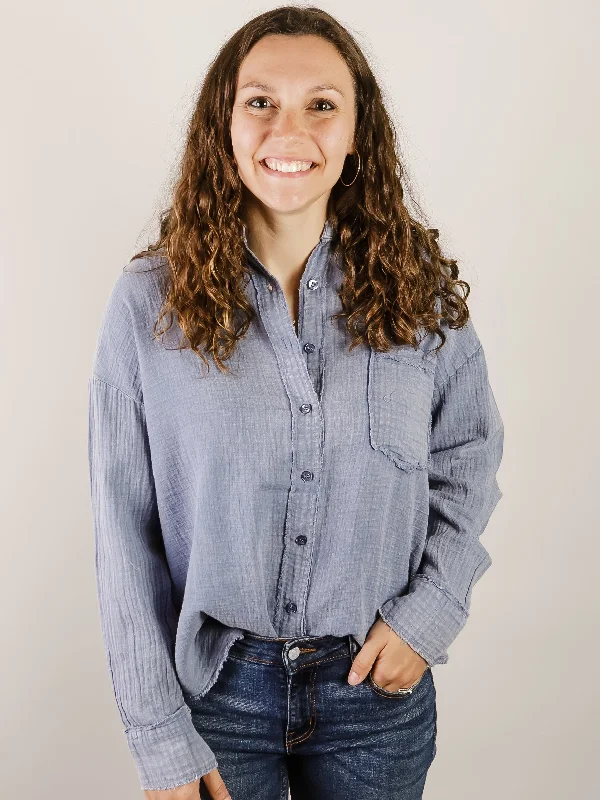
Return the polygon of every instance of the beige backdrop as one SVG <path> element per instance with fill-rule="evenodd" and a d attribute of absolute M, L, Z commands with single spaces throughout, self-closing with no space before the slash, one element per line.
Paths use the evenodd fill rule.
<path fill-rule="evenodd" d="M 404 157 L 423 206 L 472 289 L 469 305 L 487 356 L 491 381 L 506 427 L 505 456 L 498 479 L 504 494 L 482 539 L 494 562 L 475 590 L 469 622 L 450 649 L 450 663 L 433 669 L 438 695 L 438 751 L 424 791 L 427 800 L 564 800 L 565 796 L 591 800 L 598 788 L 598 572 L 600 527 L 595 506 L 598 489 L 598 217 L 598 3 L 588 1 L 467 0 L 393 3 L 338 1 L 322 5 L 356 34 L 381 80 L 397 124 Z M 125 800 L 142 797 L 109 682 L 97 610 L 87 456 L 87 384 L 101 313 L 122 266 L 155 232 L 203 71 L 224 37 L 270 4 L 117 1 L 48 3 L 36 1 L 3 8 L 1 160 L 3 329 L 2 344 L 2 508 L 1 796 L 23 800 Z"/>

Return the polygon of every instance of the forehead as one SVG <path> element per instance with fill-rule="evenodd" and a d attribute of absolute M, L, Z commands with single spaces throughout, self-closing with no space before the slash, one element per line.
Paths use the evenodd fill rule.
<path fill-rule="evenodd" d="M 264 87 L 270 91 L 293 84 L 296 88 L 301 81 L 303 88 L 308 89 L 317 85 L 323 87 L 328 85 L 337 86 L 345 95 L 351 85 L 351 75 L 344 60 L 334 46 L 320 37 L 311 35 L 291 36 L 277 34 L 264 37 L 253 46 L 241 64 L 238 76 L 237 85 L 238 90 L 250 82 Z"/>

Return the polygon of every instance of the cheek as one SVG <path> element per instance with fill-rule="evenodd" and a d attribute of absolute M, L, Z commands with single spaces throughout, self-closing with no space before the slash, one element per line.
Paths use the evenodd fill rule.
<path fill-rule="evenodd" d="M 323 132 L 319 136 L 319 144 L 322 150 L 328 158 L 330 160 L 343 162 L 347 151 L 349 140 L 349 136 L 343 125 Z"/>
<path fill-rule="evenodd" d="M 260 139 L 259 133 L 254 125 L 246 120 L 238 118 L 234 115 L 232 119 L 231 130 L 232 149 L 237 160 L 252 158 L 258 147 Z"/>

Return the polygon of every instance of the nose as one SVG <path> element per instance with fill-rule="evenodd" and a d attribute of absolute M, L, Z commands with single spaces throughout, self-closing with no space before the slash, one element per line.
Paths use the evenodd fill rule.
<path fill-rule="evenodd" d="M 296 137 L 301 134 L 305 129 L 305 124 L 303 120 L 302 113 L 292 110 L 279 112 L 273 127 L 273 133 L 277 136 L 285 138 Z"/>

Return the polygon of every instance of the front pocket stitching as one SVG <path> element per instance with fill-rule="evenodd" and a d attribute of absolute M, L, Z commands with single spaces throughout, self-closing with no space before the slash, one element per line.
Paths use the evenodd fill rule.
<path fill-rule="evenodd" d="M 413 695 L 422 684 L 425 675 L 429 668 L 426 668 L 421 677 L 410 694 L 402 694 L 390 693 L 381 687 L 375 685 L 370 672 L 368 674 L 367 678 L 369 687 L 377 694 L 385 698 L 402 699 L 407 699 Z"/>
<path fill-rule="evenodd" d="M 374 432 L 375 416 L 375 399 L 373 395 L 375 368 L 375 360 L 379 359 L 384 362 L 388 359 L 411 367 L 425 373 L 433 378 L 435 373 L 433 368 L 424 364 L 417 364 L 412 360 L 403 356 L 371 350 L 368 369 L 368 389 L 367 394 L 369 426 L 369 441 L 372 448 L 381 452 L 397 466 L 405 471 L 420 470 L 426 470 L 430 466 L 431 458 L 430 448 L 432 428 L 432 419 L 429 411 L 426 436 L 426 450 L 427 454 L 426 461 L 407 457 L 384 442 L 379 443 Z"/>
<path fill-rule="evenodd" d="M 418 363 L 412 358 L 394 353 L 387 353 L 376 351 L 372 351 L 372 355 L 376 358 L 381 359 L 386 359 L 397 361 L 427 373 L 433 376 L 435 371 L 434 367 L 424 362 L 420 362 Z"/>

